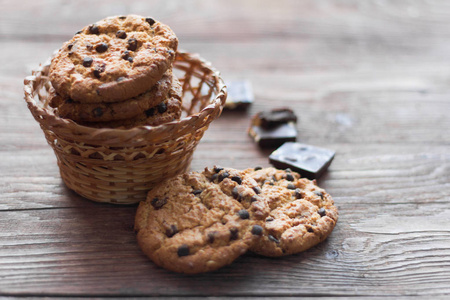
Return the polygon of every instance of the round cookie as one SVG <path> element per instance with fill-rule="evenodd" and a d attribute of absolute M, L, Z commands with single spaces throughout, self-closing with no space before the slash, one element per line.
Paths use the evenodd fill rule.
<path fill-rule="evenodd" d="M 145 126 L 143 125 L 155 126 L 175 120 L 180 119 L 182 111 L 181 89 L 181 85 L 177 78 L 173 75 L 172 85 L 169 91 L 167 98 L 153 107 L 149 108 L 132 118 L 121 120 L 116 120 L 105 122 L 78 122 L 79 124 L 91 127 L 100 128 L 121 128 L 126 129 L 138 126 Z"/>
<path fill-rule="evenodd" d="M 57 93 L 64 98 L 69 98 L 83 103 L 116 102 L 137 96 L 143 93 L 153 86 L 172 65 L 175 58 L 178 42 L 176 35 L 169 27 L 151 18 L 146 18 L 135 15 L 108 17 L 107 18 L 85 27 L 80 31 L 69 41 L 65 43 L 52 59 L 49 72 L 50 80 Z"/>
<path fill-rule="evenodd" d="M 107 103 L 84 103 L 76 102 L 70 99 L 64 99 L 53 90 L 49 97 L 50 101 L 50 106 L 57 108 L 56 113 L 59 117 L 71 119 L 75 121 L 98 122 L 105 122 L 132 118 L 164 101 L 168 96 L 171 86 L 173 74 L 170 68 L 156 84 L 147 91 L 136 97 L 119 102 Z"/>
<path fill-rule="evenodd" d="M 149 192 L 147 200 L 139 205 L 136 216 L 135 225 L 139 245 L 143 252 L 156 264 L 172 271 L 191 274 L 212 271 L 229 264 L 245 252 L 259 237 L 263 229 L 253 225 L 247 212 L 240 203 L 224 193 L 217 184 L 212 183 L 203 173 L 191 172 L 176 177 L 165 182 Z"/>
<path fill-rule="evenodd" d="M 250 212 L 255 223 L 264 229 L 263 236 L 251 246 L 250 250 L 261 255 L 273 257 L 287 255 L 301 252 L 323 241 L 332 231 L 338 219 L 338 212 L 330 195 L 316 185 L 316 182 L 303 178 L 297 173 L 287 170 L 279 170 L 271 168 L 263 169 L 249 169 L 242 171 L 231 169 L 224 169 L 217 172 L 206 169 L 206 176 L 219 184 L 223 192 L 235 198 Z"/>

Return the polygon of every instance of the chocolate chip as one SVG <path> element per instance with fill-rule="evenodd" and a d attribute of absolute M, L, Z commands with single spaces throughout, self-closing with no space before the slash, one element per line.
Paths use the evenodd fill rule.
<path fill-rule="evenodd" d="M 242 182 L 242 180 L 240 176 L 234 176 L 230 178 L 232 179 L 230 180 L 237 182 L 239 184 L 243 183 Z"/>
<path fill-rule="evenodd" d="M 222 172 L 224 173 L 219 174 L 219 182 L 223 181 L 224 179 L 229 177 L 229 173 L 226 171 Z"/>
<path fill-rule="evenodd" d="M 207 236 L 208 240 L 208 242 L 212 244 L 213 242 L 214 244 L 215 238 L 218 233 L 217 231 L 210 231 L 212 232 L 208 232 Z"/>
<path fill-rule="evenodd" d="M 280 241 L 272 235 L 268 235 L 268 238 L 269 240 L 278 244 L 280 243 Z"/>
<path fill-rule="evenodd" d="M 262 227 L 258 225 L 253 225 L 251 232 L 254 235 L 259 235 L 259 236 L 263 234 L 263 227 Z"/>
<path fill-rule="evenodd" d="M 233 198 L 234 198 L 239 201 L 240 199 L 240 195 L 237 187 L 234 187 L 232 191 L 232 194 Z"/>
<path fill-rule="evenodd" d="M 121 39 L 125 39 L 127 36 L 126 32 L 123 30 L 118 30 L 116 33 L 116 37 Z"/>
<path fill-rule="evenodd" d="M 265 221 L 267 222 L 270 222 L 274 220 L 274 218 L 273 217 L 269 217 L 268 218 L 267 217 Z"/>
<path fill-rule="evenodd" d="M 85 57 L 84 56 L 82 65 L 87 68 L 91 66 L 93 62 L 93 58 L 91 57 Z"/>
<path fill-rule="evenodd" d="M 250 198 L 250 202 L 254 202 L 258 201 L 258 197 L 255 195 Z"/>
<path fill-rule="evenodd" d="M 323 193 L 320 191 L 315 191 L 314 193 L 318 196 L 323 200 L 324 198 Z"/>
<path fill-rule="evenodd" d="M 312 227 L 308 227 L 307 231 L 311 233 L 314 233 L 314 229 Z"/>
<path fill-rule="evenodd" d="M 297 187 L 293 184 L 291 183 L 290 182 L 287 186 L 288 189 L 295 190 L 296 188 Z"/>
<path fill-rule="evenodd" d="M 69 49 L 67 50 L 71 50 L 74 45 L 75 44 L 72 43 L 68 44 L 67 48 Z"/>
<path fill-rule="evenodd" d="M 215 172 L 218 173 L 223 170 L 225 169 L 219 166 L 215 166 L 214 169 Z"/>
<path fill-rule="evenodd" d="M 88 27 L 88 32 L 91 34 L 96 34 L 98 35 L 100 33 L 99 28 L 96 24 L 93 24 Z"/>
<path fill-rule="evenodd" d="M 103 53 L 107 51 L 108 49 L 108 44 L 107 44 L 103 42 L 101 43 L 97 45 L 96 44 L 95 50 L 99 53 Z"/>
<path fill-rule="evenodd" d="M 321 208 L 318 210 L 318 214 L 322 217 L 326 216 L 326 212 L 325 208 L 321 207 L 323 208 Z"/>
<path fill-rule="evenodd" d="M 294 194 L 296 198 L 297 199 L 303 198 L 302 197 L 302 190 L 298 188 L 295 189 L 295 194 Z"/>
<path fill-rule="evenodd" d="M 253 191 L 257 194 L 259 194 L 263 191 L 262 190 L 260 187 L 256 186 L 253 186 L 255 187 L 252 187 Z"/>
<path fill-rule="evenodd" d="M 148 23 L 149 23 L 150 27 L 151 26 L 155 24 L 155 20 L 153 18 L 149 17 L 148 17 L 144 20 Z"/>
<path fill-rule="evenodd" d="M 167 202 L 167 198 L 160 198 L 156 197 L 152 199 L 151 204 L 156 210 L 157 210 L 163 207 Z"/>
<path fill-rule="evenodd" d="M 262 170 L 262 167 L 258 166 L 254 168 L 255 171 Z"/>
<path fill-rule="evenodd" d="M 178 229 L 176 225 L 170 225 L 170 228 L 167 228 L 166 232 L 166 236 L 170 238 L 171 237 L 175 235 L 177 232 L 178 234 Z"/>
<path fill-rule="evenodd" d="M 105 71 L 105 69 L 106 65 L 104 64 L 96 66 L 93 72 L 93 73 L 96 78 L 100 78 L 101 77 L 101 73 Z"/>
<path fill-rule="evenodd" d="M 134 38 L 130 38 L 128 41 L 128 50 L 134 51 L 136 50 L 138 45 L 138 41 Z"/>
<path fill-rule="evenodd" d="M 132 58 L 131 56 L 126 59 L 131 63 L 133 62 L 133 56 Z"/>
<path fill-rule="evenodd" d="M 188 256 L 190 253 L 190 249 L 188 245 L 184 244 L 180 246 L 179 246 L 177 250 L 177 253 L 179 257 Z"/>
<path fill-rule="evenodd" d="M 71 104 L 69 103 L 74 103 L 74 100 L 70 98 L 67 98 L 65 101 L 65 103 Z"/>
<path fill-rule="evenodd" d="M 80 30 L 76 32 L 75 35 L 77 35 L 83 32 L 81 31 L 83 30 Z"/>
<path fill-rule="evenodd" d="M 195 190 L 192 192 L 194 195 L 198 195 L 202 193 L 203 190 L 202 189 L 199 189 Z"/>
<path fill-rule="evenodd" d="M 241 219 L 249 219 L 250 217 L 250 216 L 247 210 L 243 209 L 241 210 L 240 211 L 239 209 L 238 214 Z"/>
<path fill-rule="evenodd" d="M 103 109 L 100 107 L 98 107 L 94 109 L 93 108 L 92 112 L 95 118 L 96 117 L 101 117 L 103 114 Z"/>
<path fill-rule="evenodd" d="M 238 228 L 232 227 L 234 228 L 230 228 L 230 240 L 234 240 L 238 239 Z"/>
<path fill-rule="evenodd" d="M 90 44 L 86 44 L 87 51 L 88 50 L 92 50 L 93 48 L 94 47 Z"/>
<path fill-rule="evenodd" d="M 162 114 L 167 111 L 167 106 L 165 102 L 162 102 L 158 104 L 157 109 L 160 114 Z"/>
<path fill-rule="evenodd" d="M 217 174 L 213 174 L 211 178 L 211 180 L 212 182 L 216 180 L 217 179 L 219 175 L 216 173 Z"/>
<path fill-rule="evenodd" d="M 151 108 L 147 110 L 146 109 L 145 113 L 147 117 L 151 117 L 154 116 L 155 112 L 155 109 L 153 108 Z"/>
<path fill-rule="evenodd" d="M 126 16 L 119 16 L 118 18 L 121 20 L 124 20 L 128 17 Z"/>
<path fill-rule="evenodd" d="M 294 181 L 295 179 L 293 175 L 291 174 L 286 174 L 285 179 L 286 177 L 286 180 L 290 181 Z"/>

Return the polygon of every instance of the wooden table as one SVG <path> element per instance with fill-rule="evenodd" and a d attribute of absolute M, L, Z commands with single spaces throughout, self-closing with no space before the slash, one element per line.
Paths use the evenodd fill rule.
<path fill-rule="evenodd" d="M 0 296 L 80 296 L 84 297 L 195 296 L 286 297 L 291 296 L 328 297 L 422 296 L 447 298 L 450 294 L 450 7 L 448 1 L 255 1 L 231 0 L 221 1 L 110 1 L 2 0 L 0 4 L 2 15 L 0 22 L 0 123 Z M 209 274 L 190 276 L 175 274 L 157 267 L 143 255 L 137 245 L 133 227 L 136 206 L 117 206 L 91 202 L 68 190 L 61 180 L 54 155 L 23 101 L 23 79 L 77 30 L 106 16 L 127 13 L 150 15 L 170 25 L 179 37 L 181 49 L 199 53 L 221 71 L 226 81 L 245 79 L 252 83 L 256 101 L 246 112 L 225 112 L 212 124 L 197 148 L 191 168 L 196 171 L 215 164 L 238 168 L 268 165 L 269 150 L 260 150 L 246 134 L 250 118 L 256 112 L 282 106 L 292 107 L 300 118 L 298 125 L 298 141 L 335 150 L 337 154 L 328 171 L 318 182 L 334 197 L 341 216 L 334 231 L 325 242 L 301 254 L 273 259 L 246 254 L 231 265 Z"/>

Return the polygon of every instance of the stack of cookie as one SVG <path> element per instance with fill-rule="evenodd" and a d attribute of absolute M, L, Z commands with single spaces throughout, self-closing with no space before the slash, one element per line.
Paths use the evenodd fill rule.
<path fill-rule="evenodd" d="M 129 128 L 141 125 L 157 125 L 179 119 L 181 115 L 181 107 L 182 89 L 180 83 L 171 71 L 179 40 L 169 27 L 153 19 L 134 15 L 107 18 L 85 27 L 74 35 L 72 39 L 64 44 L 51 61 L 49 76 L 54 89 L 50 91 L 49 105 L 54 108 L 57 115 L 63 118 L 71 119 L 79 124 L 92 127 Z"/>
<path fill-rule="evenodd" d="M 301 178 L 299 174 L 288 169 L 260 168 L 241 170 L 217 167 L 210 169 L 206 168 L 202 173 L 193 172 L 180 175 L 161 184 L 149 193 L 146 202 L 141 202 L 136 215 L 135 227 L 139 244 L 144 253 L 158 265 L 173 271 L 185 273 L 196 273 L 212 271 L 230 263 L 248 250 L 264 256 L 275 257 L 298 253 L 307 249 L 326 239 L 333 229 L 337 221 L 338 213 L 331 196 L 309 179 Z"/>

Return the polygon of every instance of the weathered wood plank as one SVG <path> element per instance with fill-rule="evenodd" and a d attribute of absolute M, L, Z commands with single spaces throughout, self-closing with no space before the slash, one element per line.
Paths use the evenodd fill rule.
<path fill-rule="evenodd" d="M 337 202 L 340 212 L 340 219 L 335 230 L 326 242 L 302 254 L 277 259 L 263 258 L 249 253 L 231 265 L 211 274 L 190 277 L 171 273 L 156 267 L 142 255 L 136 244 L 132 228 L 135 207 L 111 207 L 107 205 L 98 205 L 94 208 L 23 210 L 2 213 L 0 237 L 0 270 L 2 277 L 0 288 L 3 294 L 26 293 L 69 295 L 85 294 L 92 295 L 169 295 L 173 296 L 192 295 L 267 296 L 308 295 L 316 293 L 332 296 L 370 295 L 441 295 L 450 292 L 448 285 L 450 258 L 450 214 L 447 203 L 405 204 L 388 204 L 382 203 L 367 205 L 363 201 L 356 205 L 338 197 Z"/>

